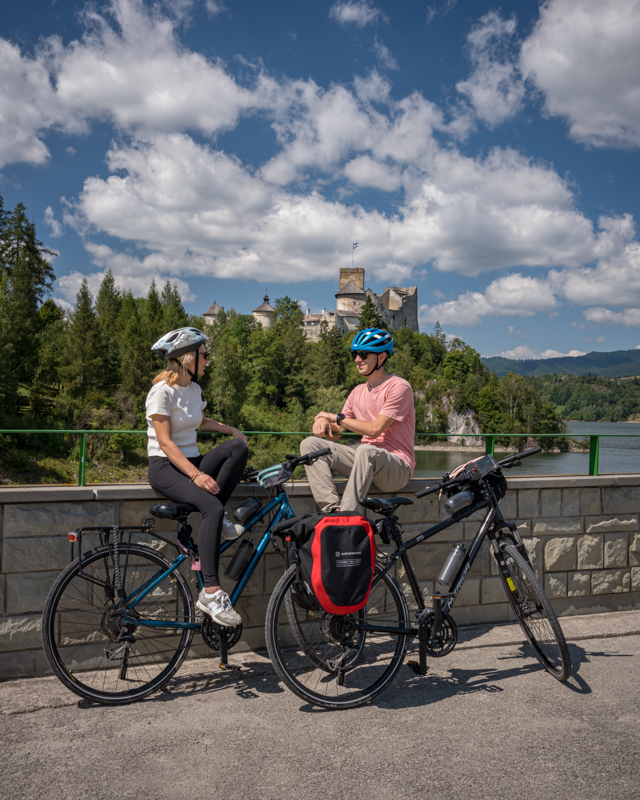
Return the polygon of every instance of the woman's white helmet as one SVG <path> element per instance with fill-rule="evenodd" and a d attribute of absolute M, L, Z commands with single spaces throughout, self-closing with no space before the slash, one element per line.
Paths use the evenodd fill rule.
<path fill-rule="evenodd" d="M 198 351 L 200 346 L 207 341 L 207 337 L 201 330 L 191 327 L 184 327 L 167 333 L 163 336 L 152 346 L 151 350 L 167 361 L 173 359 L 177 358 L 189 352 Z"/>

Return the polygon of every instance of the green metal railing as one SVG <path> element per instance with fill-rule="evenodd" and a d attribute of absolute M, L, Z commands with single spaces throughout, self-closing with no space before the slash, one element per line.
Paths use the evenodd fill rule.
<path fill-rule="evenodd" d="M 589 476 L 595 476 L 599 475 L 599 441 L 601 437 L 614 438 L 638 438 L 640 434 L 537 434 L 515 433 L 479 433 L 475 434 L 431 433 L 416 433 L 415 437 L 442 438 L 456 437 L 469 438 L 485 438 L 485 453 L 494 456 L 496 438 L 523 438 L 531 436 L 536 439 L 547 438 L 589 438 Z M 87 436 L 96 434 L 117 435 L 147 435 L 147 430 L 96 430 L 0 429 L 0 434 L 48 434 L 77 435 L 81 437 L 77 485 L 82 487 L 86 485 L 86 468 Z M 312 433 L 308 431 L 242 431 L 247 436 L 269 435 L 284 436 L 306 436 Z M 206 431 L 199 434 L 219 435 L 214 432 Z M 357 436 L 358 434 L 348 432 L 346 436 Z"/>

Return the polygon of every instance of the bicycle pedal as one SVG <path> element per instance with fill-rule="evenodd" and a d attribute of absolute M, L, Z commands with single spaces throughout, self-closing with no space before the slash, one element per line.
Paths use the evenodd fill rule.
<path fill-rule="evenodd" d="M 227 664 L 220 663 L 219 666 L 220 669 L 226 672 L 239 670 L 240 668 L 239 666 L 233 665 L 226 663 Z"/>
<path fill-rule="evenodd" d="M 418 675 L 422 675 L 426 674 L 427 666 L 424 672 L 421 670 L 419 662 L 415 661 L 407 661 L 407 665 L 414 673 Z"/>

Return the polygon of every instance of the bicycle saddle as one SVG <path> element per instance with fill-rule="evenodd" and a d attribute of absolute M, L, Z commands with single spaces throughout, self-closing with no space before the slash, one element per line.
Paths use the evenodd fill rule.
<path fill-rule="evenodd" d="M 381 514 L 387 514 L 391 513 L 399 506 L 413 504 L 413 500 L 407 497 L 394 497 L 385 499 L 381 498 L 368 497 L 366 498 L 360 498 L 359 503 L 366 508 Z"/>
<path fill-rule="evenodd" d="M 151 506 L 149 510 L 152 515 L 157 518 L 163 518 L 177 520 L 184 518 L 193 512 L 197 511 L 196 507 L 190 504 L 184 503 L 177 503 L 161 502 Z"/>

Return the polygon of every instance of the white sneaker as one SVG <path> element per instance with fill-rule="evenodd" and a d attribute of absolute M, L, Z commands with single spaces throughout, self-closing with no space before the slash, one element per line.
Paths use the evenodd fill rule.
<path fill-rule="evenodd" d="M 242 525 L 233 523 L 225 514 L 223 518 L 222 533 L 222 539 L 229 540 L 234 540 L 244 533 L 244 528 Z"/>
<path fill-rule="evenodd" d="M 214 622 L 222 626 L 229 627 L 234 627 L 242 623 L 241 617 L 234 609 L 226 592 L 221 589 L 216 592 L 211 597 L 206 595 L 204 589 L 201 590 L 196 603 L 197 607 L 212 618 Z"/>

